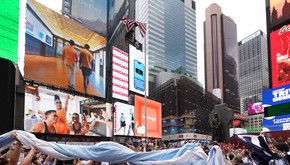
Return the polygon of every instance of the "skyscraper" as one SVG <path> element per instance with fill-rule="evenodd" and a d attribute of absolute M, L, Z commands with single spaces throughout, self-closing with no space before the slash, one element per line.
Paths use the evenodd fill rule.
<path fill-rule="evenodd" d="M 221 99 L 221 102 L 226 104 L 231 108 L 238 110 L 240 106 L 239 105 L 238 82 L 238 74 L 237 70 L 238 58 L 237 30 L 236 24 L 231 18 L 227 16 L 222 13 L 221 7 L 216 4 L 211 4 L 206 10 L 206 19 L 204 23 L 204 35 L 205 69 L 205 87 L 207 91 L 212 93 Z"/>
<path fill-rule="evenodd" d="M 158 73 L 162 71 L 174 71 L 188 75 L 193 79 L 197 79 L 197 64 L 196 41 L 196 18 L 195 1 L 191 0 L 172 0 L 168 1 L 164 0 L 136 0 L 135 17 L 136 20 L 147 23 L 146 47 L 147 55 L 149 58 L 149 82 L 154 82 Z"/>
<path fill-rule="evenodd" d="M 241 112 L 246 111 L 249 104 L 253 104 L 262 101 L 262 90 L 269 87 L 268 64 L 267 44 L 267 40 L 266 36 L 263 32 L 259 30 L 242 40 L 238 43 L 239 47 L 239 87 L 240 92 Z"/>

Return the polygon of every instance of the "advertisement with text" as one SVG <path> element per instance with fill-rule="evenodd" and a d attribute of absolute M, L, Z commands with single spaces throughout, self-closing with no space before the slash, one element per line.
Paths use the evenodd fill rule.
<path fill-rule="evenodd" d="M 146 100 L 147 108 L 147 137 L 161 138 L 162 136 L 162 115 L 162 108 L 161 103 L 148 99 Z M 145 106 L 144 102 L 144 98 L 139 96 L 135 95 L 135 136 L 141 136 L 145 137 L 145 113 L 144 106 Z"/>

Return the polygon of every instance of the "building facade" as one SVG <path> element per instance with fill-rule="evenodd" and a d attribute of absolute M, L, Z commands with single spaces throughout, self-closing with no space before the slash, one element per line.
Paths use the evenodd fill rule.
<path fill-rule="evenodd" d="M 220 103 L 220 100 L 212 94 L 203 90 L 199 83 L 193 80 L 192 81 L 190 77 L 182 76 L 177 77 L 174 73 L 173 77 L 166 82 L 159 86 L 151 93 L 151 97 L 155 100 L 162 103 L 163 131 L 163 135 L 168 135 L 184 133 L 190 133 L 211 134 L 211 130 L 209 120 L 209 116 L 210 112 L 214 109 L 214 106 Z"/>
<path fill-rule="evenodd" d="M 239 111 L 239 104 L 238 77 L 238 70 L 237 66 L 238 62 L 238 55 L 237 32 L 237 28 L 235 22 L 231 18 L 227 16 L 222 13 L 221 7 L 216 4 L 211 4 L 206 10 L 206 19 L 204 23 L 204 41 L 205 63 L 205 87 L 208 92 L 212 93 L 221 99 L 221 103 L 226 103 L 228 106 L 236 111 Z"/>
<path fill-rule="evenodd" d="M 191 0 L 173 0 L 169 1 L 161 0 L 136 0 L 135 20 L 147 23 L 146 44 L 146 52 L 149 62 L 149 83 L 150 89 L 156 86 L 155 81 L 156 77 L 161 71 L 182 70 L 187 75 L 193 79 L 197 79 L 197 64 L 196 41 L 196 18 L 195 1 Z M 142 39 L 138 40 L 143 43 Z M 137 39 L 139 35 L 136 33 Z"/>
<path fill-rule="evenodd" d="M 262 90 L 269 88 L 268 60 L 267 47 L 267 36 L 263 32 L 259 30 L 244 39 L 238 43 L 239 47 L 239 81 L 240 99 L 241 111 L 243 112 L 247 111 L 248 105 L 253 104 L 258 102 L 262 102 Z"/>

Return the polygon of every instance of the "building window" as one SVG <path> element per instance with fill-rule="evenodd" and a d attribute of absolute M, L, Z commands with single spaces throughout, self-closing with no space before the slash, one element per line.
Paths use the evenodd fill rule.
<path fill-rule="evenodd" d="M 192 9 L 195 10 L 195 1 L 192 1 Z"/>
<path fill-rule="evenodd" d="M 212 56 L 213 72 L 213 88 L 219 88 L 219 84 L 218 77 L 219 79 L 218 62 L 218 41 L 217 33 L 218 35 L 217 28 L 217 15 L 215 14 L 211 16 L 211 26 L 212 42 Z"/>

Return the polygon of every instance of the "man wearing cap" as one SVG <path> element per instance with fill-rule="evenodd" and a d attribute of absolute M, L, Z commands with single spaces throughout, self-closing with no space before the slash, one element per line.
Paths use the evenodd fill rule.
<path fill-rule="evenodd" d="M 85 92 L 87 95 L 87 90 L 89 82 L 89 77 L 91 73 L 91 63 L 93 59 L 93 56 L 91 52 L 89 51 L 90 47 L 88 44 L 85 44 L 84 47 L 84 49 L 80 49 L 80 62 L 83 78 L 83 84 Z"/>
<path fill-rule="evenodd" d="M 69 89 L 74 90 L 75 86 L 75 79 L 76 65 L 75 65 L 78 60 L 78 57 L 77 52 L 74 48 L 75 43 L 72 39 L 71 41 L 70 39 L 69 44 L 65 45 L 62 51 L 62 56 L 64 56 L 66 60 L 66 69 L 68 81 L 69 85 L 68 84 Z"/>
<path fill-rule="evenodd" d="M 58 117 L 56 111 L 54 110 L 49 110 L 45 112 L 45 120 L 37 123 L 32 127 L 31 132 L 42 133 L 48 133 L 55 134 L 56 132 L 56 130 L 54 126 L 52 125 L 56 123 Z"/>
<path fill-rule="evenodd" d="M 68 102 L 69 96 L 68 94 L 65 100 L 64 106 L 62 106 L 62 103 L 58 95 L 55 95 L 54 98 L 56 109 L 56 111 L 58 118 L 57 122 L 54 125 L 54 126 L 56 130 L 57 134 L 69 134 L 70 132 L 69 127 L 67 123 L 66 117 Z"/>

